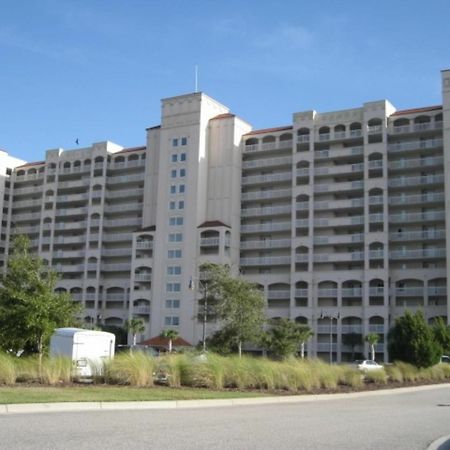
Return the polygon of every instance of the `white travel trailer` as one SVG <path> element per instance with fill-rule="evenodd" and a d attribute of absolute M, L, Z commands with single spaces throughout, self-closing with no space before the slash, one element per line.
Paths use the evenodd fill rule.
<path fill-rule="evenodd" d="M 75 375 L 81 377 L 90 377 L 103 371 L 103 364 L 106 360 L 114 357 L 115 341 L 115 335 L 111 333 L 99 331 L 81 329 L 77 328 L 57 328 L 51 338 L 50 345 L 50 355 L 67 357 L 72 358 Z"/>

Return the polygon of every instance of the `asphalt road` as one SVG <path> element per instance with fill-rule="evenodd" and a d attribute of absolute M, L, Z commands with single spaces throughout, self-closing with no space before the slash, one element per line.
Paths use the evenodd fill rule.
<path fill-rule="evenodd" d="M 281 449 L 369 449 L 422 450 L 439 437 L 450 434 L 450 386 L 432 390 L 355 398 L 279 404 L 160 410 L 77 412 L 0 415 L 0 449 L 109 449 L 168 449 L 172 450 L 207 449 Z"/>

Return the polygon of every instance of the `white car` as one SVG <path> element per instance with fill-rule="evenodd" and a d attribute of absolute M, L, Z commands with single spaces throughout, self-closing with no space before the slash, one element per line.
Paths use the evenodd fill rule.
<path fill-rule="evenodd" d="M 353 364 L 354 365 L 359 369 L 359 370 L 364 371 L 378 370 L 383 369 L 383 366 L 372 360 L 355 360 Z"/>

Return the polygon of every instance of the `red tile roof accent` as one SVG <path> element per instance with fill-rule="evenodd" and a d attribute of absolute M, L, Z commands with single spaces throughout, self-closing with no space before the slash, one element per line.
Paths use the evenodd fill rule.
<path fill-rule="evenodd" d="M 225 113 L 216 116 L 210 119 L 211 120 L 221 119 L 228 118 L 232 118 L 236 117 L 235 114 L 229 113 Z"/>
<path fill-rule="evenodd" d="M 19 168 L 21 168 L 31 166 L 40 165 L 45 164 L 45 161 L 39 161 L 35 162 L 32 162 L 26 163 L 20 166 L 17 166 L 16 169 Z"/>
<path fill-rule="evenodd" d="M 292 130 L 293 128 L 292 124 L 291 126 L 286 126 L 271 128 L 262 129 L 258 130 L 254 130 L 250 132 L 245 134 L 244 136 L 246 136 L 258 134 L 262 134 L 275 132 L 287 130 Z"/>
<path fill-rule="evenodd" d="M 197 227 L 198 228 L 202 228 L 221 227 L 225 226 L 223 227 L 232 228 L 229 226 L 222 222 L 217 220 L 212 220 L 214 221 L 206 221 Z"/>
<path fill-rule="evenodd" d="M 145 340 L 139 343 L 141 345 L 147 345 L 155 347 L 159 347 L 168 348 L 169 344 L 169 340 L 168 338 L 164 338 L 160 336 L 155 336 L 155 337 Z M 193 345 L 180 337 L 175 338 L 177 339 L 172 340 L 172 343 L 173 347 L 190 347 Z"/>
<path fill-rule="evenodd" d="M 145 150 L 146 148 L 146 146 L 140 146 L 138 147 L 126 148 L 119 151 L 114 154 L 122 153 L 126 153 L 129 152 Z"/>
<path fill-rule="evenodd" d="M 436 105 L 427 107 L 410 109 L 403 110 L 399 110 L 393 113 L 391 116 L 403 115 L 412 114 L 431 111 L 438 110 L 442 109 L 442 105 Z"/>

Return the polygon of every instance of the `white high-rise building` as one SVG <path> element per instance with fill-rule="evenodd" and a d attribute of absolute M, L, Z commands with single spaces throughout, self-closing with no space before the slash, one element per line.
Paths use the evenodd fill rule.
<path fill-rule="evenodd" d="M 198 321 L 200 292 L 189 288 L 190 280 L 198 280 L 198 266 L 205 261 L 227 264 L 260 286 L 267 300 L 267 317 L 287 317 L 310 326 L 316 332 L 308 347 L 309 354 L 344 362 L 368 349 L 357 337 L 373 332 L 383 336 L 376 348 L 378 359 L 387 359 L 387 333 L 395 318 L 407 310 L 422 310 L 430 322 L 439 317 L 450 318 L 450 303 L 447 291 L 450 221 L 446 221 L 450 206 L 450 71 L 442 71 L 443 105 L 399 111 L 387 101 L 368 102 L 358 108 L 324 113 L 310 111 L 295 113 L 291 125 L 257 131 L 208 95 L 196 93 L 162 100 L 161 125 L 148 129 L 146 146 L 126 149 L 110 142 L 96 143 L 87 148 L 47 150 L 45 161 L 25 163 L 0 152 L 0 201 L 4 202 L 1 236 L 5 264 L 12 236 L 23 232 L 30 237 L 33 249 L 62 275 L 57 289 L 67 291 L 84 306 L 86 322 L 121 325 L 131 316 L 143 317 L 147 327 L 141 338 L 156 336 L 165 328 L 176 328 L 184 339 L 195 344 L 202 338 L 202 326 Z M 217 325 L 209 323 L 207 328 L 210 334 Z"/>

